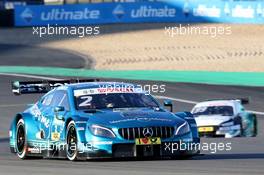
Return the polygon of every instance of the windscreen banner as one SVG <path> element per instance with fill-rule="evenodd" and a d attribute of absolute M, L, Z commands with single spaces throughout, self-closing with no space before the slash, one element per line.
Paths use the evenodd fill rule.
<path fill-rule="evenodd" d="M 165 22 L 179 22 L 184 23 L 203 22 L 245 23 L 264 24 L 264 1 L 243 1 L 203 0 L 169 0 L 165 2 L 137 2 L 131 3 L 104 3 L 88 4 L 66 5 L 21 5 L 15 6 L 15 26 L 35 26 L 56 25 L 77 25 L 100 24 L 124 23 Z"/>

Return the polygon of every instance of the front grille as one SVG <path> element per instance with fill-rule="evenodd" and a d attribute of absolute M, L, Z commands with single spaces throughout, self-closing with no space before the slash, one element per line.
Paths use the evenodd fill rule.
<path fill-rule="evenodd" d="M 153 133 L 154 134 L 150 137 L 159 137 L 163 139 L 172 137 L 174 133 L 174 127 L 164 126 L 160 126 L 162 127 L 143 127 L 125 128 L 120 128 L 118 131 L 121 137 L 127 140 L 134 140 L 136 138 L 144 138 L 143 130 L 146 128 L 148 128 L 152 129 Z"/>

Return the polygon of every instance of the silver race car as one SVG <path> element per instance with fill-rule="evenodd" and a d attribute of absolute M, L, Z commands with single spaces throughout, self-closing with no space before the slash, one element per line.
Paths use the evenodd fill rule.
<path fill-rule="evenodd" d="M 198 127 L 198 131 L 200 136 L 211 137 L 224 137 L 228 138 L 237 137 L 253 137 L 257 135 L 257 121 L 256 114 L 246 111 L 243 105 L 249 103 L 248 99 L 218 99 L 214 100 L 210 100 L 198 103 L 194 107 L 191 112 L 195 117 L 196 122 Z"/>

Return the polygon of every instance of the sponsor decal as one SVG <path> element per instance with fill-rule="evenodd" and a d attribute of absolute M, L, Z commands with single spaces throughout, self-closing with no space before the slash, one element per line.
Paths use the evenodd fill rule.
<path fill-rule="evenodd" d="M 42 114 L 37 105 L 35 103 L 35 106 L 34 104 L 30 110 L 32 114 L 36 119 L 37 117 L 37 120 L 43 124 L 44 124 L 45 127 L 48 128 L 50 124 L 50 120 L 46 117 L 43 115 Z"/>
<path fill-rule="evenodd" d="M 40 16 L 42 21 L 50 21 L 54 20 L 56 21 L 73 20 L 84 20 L 95 19 L 99 19 L 100 17 L 100 11 L 98 10 L 91 10 L 87 8 L 85 8 L 82 10 L 74 11 L 76 10 L 67 10 L 63 8 L 54 8 L 49 11 L 45 12 L 42 12 Z"/>
<path fill-rule="evenodd" d="M 86 89 L 74 90 L 74 96 L 78 97 L 80 96 L 89 95 L 102 94 L 119 93 L 144 93 L 140 90 L 137 90 L 133 88 L 127 87 L 126 88 L 122 87 L 103 87 L 101 88 L 94 88 Z"/>
<path fill-rule="evenodd" d="M 166 122 L 171 122 L 173 121 L 169 119 L 153 118 L 140 118 L 136 117 L 136 118 L 125 119 L 117 120 L 110 121 L 109 123 L 113 124 L 117 123 L 128 122 L 136 121 L 147 122 L 153 121 Z"/>
<path fill-rule="evenodd" d="M 212 22 L 209 18 L 213 18 L 214 22 L 224 22 L 247 23 L 263 23 L 264 12 L 263 9 L 263 1 L 254 1 L 250 2 L 244 1 L 232 1 L 214 0 L 214 2 L 207 0 L 201 2 L 199 1 L 193 1 L 179 0 L 175 3 L 163 2 L 151 2 L 119 3 L 121 4 L 113 3 L 101 4 L 101 3 L 85 5 L 86 4 L 64 5 L 59 6 L 55 5 L 45 6 L 35 5 L 25 6 L 19 5 L 15 6 L 15 26 L 36 26 L 53 25 L 94 24 L 124 23 L 145 22 L 203 22 L 205 21 Z M 239 18 L 243 18 L 244 20 L 239 20 Z"/>
<path fill-rule="evenodd" d="M 220 18 L 221 16 L 221 9 L 216 7 L 214 4 L 212 7 L 208 7 L 204 4 L 199 4 L 198 7 L 193 9 L 193 14 L 194 16 L 209 17 L 213 17 Z"/>
<path fill-rule="evenodd" d="M 21 14 L 21 18 L 27 23 L 31 23 L 32 20 L 34 16 L 33 12 L 28 8 L 26 8 Z"/>
<path fill-rule="evenodd" d="M 259 17 L 264 17 L 264 5 L 263 7 L 260 3 L 257 5 L 257 9 L 256 12 Z"/>
<path fill-rule="evenodd" d="M 135 121 L 135 119 L 124 119 L 120 120 L 115 120 L 108 122 L 112 124 L 126 122 Z"/>
<path fill-rule="evenodd" d="M 151 113 L 139 111 L 133 111 L 131 112 L 123 112 L 120 114 L 124 117 L 148 117 L 150 114 Z M 116 111 L 119 112 L 121 111 Z"/>
<path fill-rule="evenodd" d="M 27 152 L 28 151 L 30 153 L 36 154 L 41 153 L 41 149 L 35 147 L 33 148 L 28 148 Z"/>
<path fill-rule="evenodd" d="M 224 10 L 224 12 L 226 16 L 230 16 L 231 11 L 230 7 L 228 3 L 225 3 Z"/>
<path fill-rule="evenodd" d="M 151 128 L 144 128 L 143 131 L 143 135 L 146 137 L 152 137 L 153 135 L 153 129 Z"/>
<path fill-rule="evenodd" d="M 221 127 L 220 126 L 219 131 L 225 131 L 236 130 L 240 130 L 240 125 L 233 125 L 235 126 L 231 126 Z"/>
<path fill-rule="evenodd" d="M 78 105 L 80 107 L 91 106 L 91 101 L 92 103 L 93 97 L 91 96 L 81 96 L 80 99 L 85 100 Z"/>
<path fill-rule="evenodd" d="M 150 118 L 145 117 L 143 118 L 137 118 L 137 121 L 146 122 L 148 122 L 152 119 Z"/>
<path fill-rule="evenodd" d="M 198 132 L 210 132 L 214 131 L 214 128 L 212 127 L 199 127 L 198 130 Z"/>
<path fill-rule="evenodd" d="M 155 137 L 151 138 L 145 137 L 147 138 L 139 138 L 135 140 L 135 144 L 138 145 L 157 145 L 161 144 L 161 139 L 159 137 Z"/>
<path fill-rule="evenodd" d="M 60 133 L 56 132 L 53 132 L 51 135 L 51 140 L 54 141 L 59 141 L 60 139 Z"/>
<path fill-rule="evenodd" d="M 64 125 L 54 125 L 54 130 L 52 134 L 55 134 L 51 137 L 54 138 L 51 140 L 58 141 L 60 140 L 60 135 L 63 131 Z"/>
<path fill-rule="evenodd" d="M 166 5 L 162 7 L 156 8 L 158 7 L 153 7 L 149 5 L 144 5 L 142 6 L 141 6 L 137 9 L 132 9 L 131 14 L 131 18 L 151 18 L 155 17 L 162 18 L 167 17 L 172 18 L 176 16 L 176 9 L 173 7 L 169 7 Z"/>
<path fill-rule="evenodd" d="M 241 5 L 236 5 L 235 8 L 232 9 L 232 17 L 241 18 L 254 18 L 255 16 L 255 10 L 250 6 L 249 6 L 245 8 Z"/>
<path fill-rule="evenodd" d="M 182 10 L 184 15 L 186 16 L 184 17 L 188 17 L 190 13 L 190 6 L 188 2 L 185 2 L 183 6 L 183 10 Z"/>
<path fill-rule="evenodd" d="M 112 13 L 116 18 L 120 20 L 122 17 L 123 19 L 124 14 L 125 16 L 125 11 L 123 6 L 121 5 L 117 5 L 114 9 Z"/>

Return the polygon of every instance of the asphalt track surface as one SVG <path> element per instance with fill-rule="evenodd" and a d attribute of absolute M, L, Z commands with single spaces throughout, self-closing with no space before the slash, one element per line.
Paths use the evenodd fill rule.
<path fill-rule="evenodd" d="M 14 96 L 10 90 L 10 80 L 33 80 L 26 78 L 0 75 L 0 109 L 1 113 L 0 126 L 0 174 L 61 174 L 65 175 L 70 174 L 94 174 L 98 175 L 109 174 L 118 174 L 116 175 L 130 174 L 180 174 L 264 174 L 264 136 L 263 132 L 264 116 L 258 116 L 259 126 L 259 135 L 255 138 L 242 138 L 224 139 L 220 138 L 212 139 L 202 139 L 202 143 L 217 143 L 221 142 L 225 143 L 230 142 L 232 146 L 232 151 L 219 151 L 213 154 L 213 148 L 209 151 L 202 151 L 205 155 L 186 160 L 143 160 L 139 161 L 133 160 L 92 160 L 81 162 L 72 162 L 65 160 L 44 159 L 26 160 L 20 160 L 14 155 L 9 153 L 8 142 L 8 128 L 14 114 L 26 108 L 26 104 L 35 102 L 41 95 L 30 95 Z M 215 86 L 207 85 L 183 84 L 165 83 L 166 87 L 166 92 L 162 95 L 166 96 L 196 101 L 199 101 L 210 98 L 251 96 L 251 104 L 247 107 L 251 110 L 261 111 L 264 97 L 264 88 Z M 175 111 L 190 110 L 193 105 L 191 104 L 174 101 Z M 143 84 L 152 84 L 156 82 L 136 82 Z M 157 83 L 163 84 L 161 81 Z"/>
<path fill-rule="evenodd" d="M 89 61 L 89 59 L 85 59 L 80 55 L 78 55 L 69 51 L 54 49 L 40 47 L 22 44 L 8 44 L 0 43 L 0 66 L 5 65 L 28 66 L 33 66 L 31 65 L 38 66 L 58 67 L 77 68 L 82 68 L 85 66 L 89 68 L 90 65 L 87 65 Z"/>

